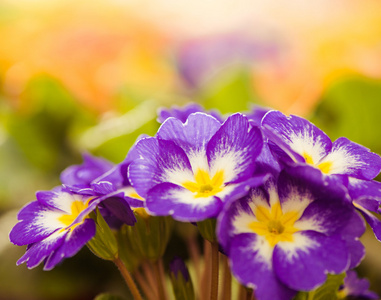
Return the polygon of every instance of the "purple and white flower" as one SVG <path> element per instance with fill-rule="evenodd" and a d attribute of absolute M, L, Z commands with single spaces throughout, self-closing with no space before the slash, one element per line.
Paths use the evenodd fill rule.
<path fill-rule="evenodd" d="M 170 117 L 173 117 L 185 123 L 190 114 L 199 112 L 203 112 L 207 113 L 211 115 L 215 118 L 222 123 L 224 122 L 225 118 L 222 117 L 220 112 L 216 110 L 211 110 L 207 112 L 206 111 L 202 106 L 196 103 L 190 103 L 182 107 L 174 106 L 173 105 L 170 109 L 164 108 L 160 108 L 157 113 L 158 115 L 157 120 L 159 123 L 163 123 L 164 121 Z"/>
<path fill-rule="evenodd" d="M 107 161 L 93 156 L 89 154 L 84 155 L 84 163 L 81 165 L 73 165 L 64 170 L 61 175 L 61 180 L 65 188 L 71 192 L 83 195 L 95 197 L 103 197 L 99 207 L 103 216 L 111 227 L 118 227 L 123 223 L 133 225 L 136 221 L 131 209 L 132 208 L 144 207 L 144 201 L 131 186 L 127 174 L 127 167 L 135 157 L 133 147 L 123 162 L 119 164 L 114 165 Z"/>
<path fill-rule="evenodd" d="M 252 189 L 250 194 L 226 206 L 219 216 L 217 233 L 220 243 L 230 259 L 232 272 L 241 283 L 254 289 L 257 299 L 262 300 L 269 299 L 292 299 L 296 292 L 313 290 L 325 281 L 327 273 L 339 274 L 345 271 L 351 266 L 356 266 L 364 256 L 364 248 L 358 240 L 365 230 L 364 222 L 351 204 L 344 187 L 329 184 L 323 187 L 306 181 L 300 177 L 292 176 L 284 171 L 279 174 L 278 180 L 271 178 L 262 186 Z"/>
<path fill-rule="evenodd" d="M 44 270 L 50 270 L 65 258 L 74 256 L 95 234 L 96 228 L 95 221 L 88 217 L 89 213 L 95 209 L 99 202 L 92 197 L 74 194 L 61 189 L 57 189 L 53 191 L 41 191 L 36 194 L 37 200 L 30 203 L 23 207 L 18 215 L 18 222 L 10 232 L 10 238 L 11 242 L 17 245 L 28 245 L 26 252 L 18 261 L 17 265 L 26 262 L 28 268 L 33 268 L 45 260 Z"/>
<path fill-rule="evenodd" d="M 248 191 L 248 186 L 262 183 L 264 176 L 252 177 L 256 167 L 255 161 L 262 149 L 263 142 L 260 130 L 256 127 L 252 126 L 247 118 L 239 113 L 231 116 L 222 124 L 212 116 L 202 113 L 196 113 L 190 115 L 185 123 L 175 118 L 169 118 L 163 123 L 155 137 L 142 139 L 135 146 L 139 157 L 129 165 L 129 177 L 133 186 L 141 197 L 146 198 L 146 206 L 150 213 L 157 215 L 171 215 L 177 220 L 195 222 L 217 216 L 224 204 L 231 198 L 240 196 Z"/>
<path fill-rule="evenodd" d="M 264 117 L 262 121 L 262 128 L 269 140 L 269 145 L 280 161 L 287 165 L 311 167 L 320 170 L 323 175 L 343 175 L 365 180 L 370 180 L 379 174 L 381 167 L 381 157 L 368 149 L 343 137 L 339 138 L 333 143 L 326 134 L 310 122 L 300 117 L 292 115 L 289 118 L 278 111 L 270 111 Z"/>
<path fill-rule="evenodd" d="M 339 299 L 347 299 L 347 297 L 350 299 L 354 298 L 357 299 L 364 299 L 362 300 L 371 299 L 379 299 L 379 296 L 375 293 L 369 290 L 370 285 L 368 279 L 362 279 L 358 278 L 356 272 L 352 270 L 349 271 L 348 270 L 344 279 L 344 283 L 340 290 L 339 289 L 338 295 Z"/>

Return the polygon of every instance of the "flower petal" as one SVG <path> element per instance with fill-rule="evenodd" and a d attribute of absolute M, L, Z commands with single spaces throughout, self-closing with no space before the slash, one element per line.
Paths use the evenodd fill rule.
<path fill-rule="evenodd" d="M 271 300 L 275 299 L 282 300 L 290 300 L 296 293 L 296 291 L 292 290 L 280 282 L 273 272 L 272 261 L 272 252 L 264 238 L 253 234 L 240 234 L 233 238 L 230 249 L 230 264 L 232 272 L 237 279 L 246 286 L 253 288 L 256 298 L 262 300 Z"/>
<path fill-rule="evenodd" d="M 71 232 L 66 235 L 65 240 L 60 247 L 54 250 L 49 256 L 44 266 L 44 270 L 50 270 L 52 269 L 65 258 L 71 257 L 75 255 L 95 234 L 96 228 L 94 220 L 90 219 L 86 219 L 83 224 L 78 226 Z"/>
<path fill-rule="evenodd" d="M 194 171 L 198 168 L 202 168 L 205 169 L 205 165 L 196 165 L 192 164 L 193 161 L 197 161 L 197 159 L 200 155 L 204 159 L 206 146 L 211 138 L 221 126 L 221 123 L 211 116 L 203 113 L 195 113 L 190 115 L 185 123 L 183 123 L 179 120 L 174 118 L 170 118 L 165 121 L 159 129 L 157 135 L 158 138 L 166 140 L 170 140 L 183 149 L 189 158 L 191 162 Z"/>
<path fill-rule="evenodd" d="M 311 231 L 306 231 L 294 234 L 295 242 L 280 242 L 274 247 L 273 262 L 274 270 L 279 279 L 288 286 L 297 290 L 311 290 L 322 284 L 326 279 L 327 272 L 338 274 L 346 270 L 348 266 L 349 256 L 344 242 L 337 236 L 329 236 Z"/>
<path fill-rule="evenodd" d="M 371 152 L 363 146 L 353 142 L 344 137 L 341 137 L 334 142 L 331 153 L 328 154 L 320 163 L 328 162 L 331 164 L 329 174 L 347 174 L 356 178 L 369 180 L 378 175 L 381 169 L 381 156 Z"/>
<path fill-rule="evenodd" d="M 66 231 L 56 231 L 45 239 L 32 245 L 27 249 L 25 254 L 17 261 L 17 266 L 25 262 L 26 262 L 28 268 L 34 268 L 39 264 L 55 250 L 63 244 L 66 236 L 68 232 Z"/>
<path fill-rule="evenodd" d="M 138 151 L 140 158 L 131 163 L 128 169 L 128 176 L 130 179 L 132 185 L 141 197 L 146 198 L 147 196 L 147 192 L 154 186 L 163 182 L 170 182 L 180 184 L 187 181 L 193 181 L 193 175 L 189 161 L 189 160 L 184 151 L 172 141 L 163 140 L 155 138 L 143 138 L 136 145 L 136 151 Z"/>
<path fill-rule="evenodd" d="M 312 123 L 300 117 L 292 115 L 289 118 L 278 111 L 269 111 L 264 117 L 262 121 L 262 126 L 266 136 L 278 146 L 274 147 L 273 143 L 269 145 L 279 155 L 281 160 L 290 161 L 289 158 L 296 162 L 318 163 L 318 162 L 329 153 L 332 147 L 332 142 L 326 134 Z M 288 155 L 286 156 L 278 150 L 281 149 Z"/>
<path fill-rule="evenodd" d="M 197 222 L 209 218 L 216 217 L 222 208 L 222 203 L 220 199 L 214 196 L 197 198 L 192 192 L 182 187 L 172 183 L 163 183 L 156 186 L 150 190 L 146 199 L 146 205 L 149 212 L 155 215 L 162 215 L 160 216 L 172 215 L 174 219 L 181 221 Z"/>
<path fill-rule="evenodd" d="M 63 227 L 62 223 L 58 219 L 62 214 L 62 212 L 58 210 L 53 210 L 48 207 L 41 204 L 37 201 L 33 201 L 22 208 L 22 209 L 19 213 L 18 218 L 20 221 L 12 229 L 10 233 L 10 238 L 11 242 L 17 245 L 25 245 L 35 243 L 40 241 L 52 234 L 56 230 Z"/>
<path fill-rule="evenodd" d="M 262 135 L 259 129 L 251 125 L 246 117 L 240 114 L 234 114 L 227 119 L 221 127 L 211 139 L 207 146 L 207 156 L 210 169 L 212 175 L 220 170 L 224 170 L 225 178 L 224 182 L 239 182 L 247 179 L 253 175 L 256 166 L 255 161 L 261 152 L 263 145 Z"/>

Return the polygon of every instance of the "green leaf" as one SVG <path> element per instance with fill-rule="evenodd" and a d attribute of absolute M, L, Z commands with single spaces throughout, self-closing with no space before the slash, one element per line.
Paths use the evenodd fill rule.
<path fill-rule="evenodd" d="M 296 300 L 335 300 L 338 298 L 337 293 L 339 289 L 339 288 L 343 283 L 343 281 L 345 277 L 345 273 L 343 273 L 338 275 L 334 275 L 328 274 L 326 282 L 323 285 L 316 289 L 312 291 L 308 292 L 299 292 L 295 298 L 293 299 Z"/>
<path fill-rule="evenodd" d="M 37 167 L 44 170 L 62 170 L 68 163 L 64 161 L 72 154 L 66 138 L 72 120 L 79 110 L 77 105 L 71 95 L 53 78 L 46 76 L 38 76 L 29 82 L 25 90 L 22 95 L 22 102 L 27 104 L 20 111 L 14 112 L 8 116 L 5 127 L 9 134 L 16 143 L 28 160 Z"/>
<path fill-rule="evenodd" d="M 103 293 L 98 295 L 93 299 L 96 300 L 123 300 L 125 299 L 119 296 L 114 295 L 106 293 Z"/>
<path fill-rule="evenodd" d="M 214 218 L 210 218 L 203 221 L 197 222 L 197 226 L 199 230 L 199 231 L 203 238 L 211 242 L 217 242 L 216 229 L 216 219 Z"/>
<path fill-rule="evenodd" d="M 374 152 L 381 153 L 381 130 L 379 130 L 381 106 L 381 81 L 377 80 L 373 80 L 357 76 L 344 78 L 333 85 L 325 92 L 321 101 L 317 107 L 314 115 L 311 120 L 315 124 L 329 135 L 332 140 L 344 136 L 353 141 L 361 144 L 369 148 Z"/>
<path fill-rule="evenodd" d="M 200 101 L 202 102 L 206 109 L 218 109 L 222 114 L 230 113 L 247 111 L 253 102 L 257 103 L 258 100 L 254 93 L 251 81 L 252 80 L 248 70 L 242 69 L 238 69 L 231 72 L 226 72 L 220 77 L 207 86 L 200 96 Z"/>
<path fill-rule="evenodd" d="M 107 224 L 99 211 L 97 207 L 96 215 L 92 214 L 92 218 L 96 221 L 96 233 L 94 237 L 87 243 L 88 248 L 96 255 L 101 258 L 107 260 L 113 260 L 117 258 L 118 250 L 118 244 L 116 239 L 113 233 Z"/>

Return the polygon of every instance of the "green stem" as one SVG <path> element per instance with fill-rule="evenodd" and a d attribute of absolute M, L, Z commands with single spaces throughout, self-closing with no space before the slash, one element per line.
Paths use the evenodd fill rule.
<path fill-rule="evenodd" d="M 135 300 L 143 300 L 137 287 L 134 281 L 126 267 L 122 261 L 118 258 L 117 258 L 113 261 L 118 268 L 121 273 Z"/>
<path fill-rule="evenodd" d="M 157 260 L 157 261 L 153 263 L 153 265 L 155 276 L 155 280 L 157 284 L 159 297 L 159 300 L 164 300 L 166 299 L 165 296 L 163 284 L 163 282 L 160 269 L 159 260 Z"/>
<path fill-rule="evenodd" d="M 217 300 L 218 298 L 218 285 L 219 265 L 219 255 L 218 242 L 211 242 L 212 249 L 211 253 L 212 267 L 211 286 L 210 300 Z"/>

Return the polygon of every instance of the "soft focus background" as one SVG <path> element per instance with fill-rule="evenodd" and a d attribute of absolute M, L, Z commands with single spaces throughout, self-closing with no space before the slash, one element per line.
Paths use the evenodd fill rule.
<path fill-rule="evenodd" d="M 88 152 L 107 158 L 116 163 L 124 158 L 129 148 L 141 133 L 154 134 L 158 127 L 156 112 L 158 107 L 182 106 L 191 101 L 200 103 L 208 109 L 217 108 L 223 113 L 249 111 L 255 103 L 277 109 L 288 114 L 297 114 L 312 120 L 334 139 L 344 135 L 381 155 L 381 2 L 377 0 L 276 0 L 268 1 L 246 0 L 195 0 L 191 1 L 165 0 L 48 0 L 0 0 L 0 290 L 0 299 L 91 299 L 100 292 L 111 291 L 121 295 L 125 292 L 124 284 L 111 263 L 100 261 L 85 249 L 52 271 L 44 272 L 41 267 L 29 271 L 24 265 L 16 267 L 15 263 L 25 249 L 11 245 L 8 238 L 9 231 L 16 222 L 17 211 L 27 202 L 33 200 L 36 190 L 50 189 L 59 183 L 59 174 L 68 165 L 81 163 L 81 153 Z M 363 238 L 368 254 L 359 269 L 360 274 L 369 278 L 373 289 L 381 295 L 381 245 L 368 230 Z"/>

